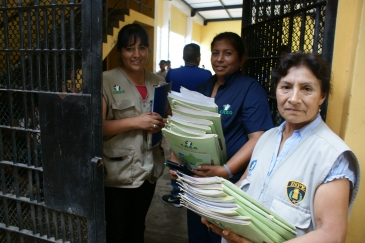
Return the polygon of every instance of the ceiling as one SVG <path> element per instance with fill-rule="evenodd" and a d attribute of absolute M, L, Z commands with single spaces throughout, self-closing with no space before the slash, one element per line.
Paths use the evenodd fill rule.
<path fill-rule="evenodd" d="M 223 21 L 232 20 L 242 20 L 242 6 L 243 0 L 180 0 L 188 5 L 191 9 L 191 17 L 194 17 L 196 15 L 200 15 L 204 20 L 204 24 L 207 24 L 209 22 Z"/>

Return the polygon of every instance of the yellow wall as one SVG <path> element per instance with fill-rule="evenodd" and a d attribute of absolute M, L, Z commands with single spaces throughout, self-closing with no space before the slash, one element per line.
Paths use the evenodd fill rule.
<path fill-rule="evenodd" d="M 186 36 L 187 24 L 187 16 L 181 12 L 176 8 L 173 5 L 171 8 L 170 31 L 171 31 L 183 36 Z"/>
<path fill-rule="evenodd" d="M 207 25 L 203 26 L 196 22 L 192 20 L 192 30 L 191 37 L 193 41 L 200 43 L 201 51 L 201 59 L 200 66 L 205 64 L 205 68 L 210 70 L 214 74 L 211 66 L 210 59 L 211 53 L 210 46 L 211 42 L 216 35 L 220 33 L 225 31 L 229 31 L 234 32 L 241 35 L 241 20 L 236 20 L 234 21 L 210 22 Z M 171 5 L 170 30 L 183 36 L 187 36 L 186 29 L 187 31 L 187 16 L 174 6 Z M 159 15 L 159 19 L 163 17 Z"/>
<path fill-rule="evenodd" d="M 201 36 L 202 26 L 197 23 L 194 21 L 193 20 L 192 29 L 192 40 L 199 43 L 201 42 Z"/>
<path fill-rule="evenodd" d="M 163 0 L 158 0 L 158 16 L 157 23 L 158 27 L 162 27 L 163 15 Z"/>
<path fill-rule="evenodd" d="M 213 70 L 211 66 L 210 58 L 211 54 L 210 46 L 213 39 L 216 35 L 222 32 L 234 32 L 241 36 L 241 21 L 237 20 L 234 21 L 210 22 L 205 26 L 202 27 L 201 34 L 201 59 L 200 66 L 205 64 L 205 68 L 209 70 L 214 74 Z"/>
<path fill-rule="evenodd" d="M 339 0 L 334 49 L 334 54 L 332 66 L 333 74 L 333 93 L 329 98 L 329 102 L 326 123 L 331 127 L 333 131 L 340 135 L 355 153 L 359 161 L 362 174 L 362 179 L 358 196 L 353 209 L 349 224 L 348 234 L 346 243 L 358 243 L 365 242 L 365 233 L 364 229 L 365 221 L 365 184 L 365 150 L 363 146 L 365 135 L 365 104 L 364 100 L 365 88 L 364 62 L 365 64 L 365 5 L 364 0 L 352 0 L 350 5 L 347 0 Z"/>

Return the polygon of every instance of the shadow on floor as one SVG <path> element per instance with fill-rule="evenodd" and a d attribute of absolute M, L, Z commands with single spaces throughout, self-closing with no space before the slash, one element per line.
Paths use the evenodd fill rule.
<path fill-rule="evenodd" d="M 153 198 L 151 204 L 146 220 L 145 243 L 188 243 L 186 215 L 186 209 L 183 207 L 177 208 L 172 205 L 165 204 L 161 200 L 162 195 L 170 194 L 171 189 L 170 178 L 168 171 L 166 168 L 163 175 L 158 181 L 156 187 L 155 193 Z M 161 145 L 164 147 L 166 158 L 168 158 L 168 148 L 165 142 Z"/>

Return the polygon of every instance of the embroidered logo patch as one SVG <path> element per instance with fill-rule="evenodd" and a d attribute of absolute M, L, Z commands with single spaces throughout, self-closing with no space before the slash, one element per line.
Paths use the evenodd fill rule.
<path fill-rule="evenodd" d="M 121 90 L 120 86 L 118 85 L 114 85 L 114 89 L 113 94 L 121 94 L 125 93 L 125 90 Z"/>
<path fill-rule="evenodd" d="M 287 194 L 289 201 L 293 204 L 297 204 L 301 203 L 305 196 L 306 192 L 306 185 L 303 184 L 303 183 L 295 181 L 288 181 L 287 186 Z"/>
<path fill-rule="evenodd" d="M 232 115 L 234 113 L 230 110 L 229 110 L 231 106 L 232 105 L 226 104 L 224 105 L 223 106 L 223 110 L 220 110 L 219 113 L 222 114 Z"/>
<path fill-rule="evenodd" d="M 249 166 L 249 170 L 248 175 L 251 176 L 251 173 L 254 169 L 257 163 L 257 160 L 254 160 L 250 162 Z"/>

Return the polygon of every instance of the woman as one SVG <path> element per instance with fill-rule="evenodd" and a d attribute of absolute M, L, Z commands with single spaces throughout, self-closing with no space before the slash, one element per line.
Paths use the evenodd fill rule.
<path fill-rule="evenodd" d="M 130 24 L 123 27 L 118 34 L 117 48 L 120 53 L 120 67 L 103 73 L 103 129 L 104 141 L 103 146 L 105 173 L 105 206 L 107 242 L 144 242 L 145 220 L 154 192 L 157 179 L 162 175 L 164 168 L 164 158 L 163 149 L 159 146 L 150 149 L 147 143 L 148 134 L 160 131 L 164 126 L 163 118 L 156 113 L 150 113 L 150 102 L 153 98 L 154 87 L 165 79 L 144 69 L 148 56 L 149 40 L 146 32 L 139 24 Z"/>
<path fill-rule="evenodd" d="M 248 168 L 238 183 L 247 193 L 297 227 L 297 238 L 287 242 L 345 242 L 349 212 L 358 191 L 360 177 L 357 159 L 350 149 L 341 139 L 328 128 L 319 115 L 320 107 L 330 91 L 330 82 L 331 74 L 329 66 L 319 56 L 308 53 L 298 52 L 285 55 L 281 61 L 277 69 L 273 71 L 272 75 L 276 88 L 276 94 L 279 112 L 286 121 L 278 127 L 270 130 L 263 135 L 256 145 Z M 230 242 L 237 243 L 244 243 L 251 242 L 246 239 L 226 230 L 224 231 L 204 220 L 203 222 Z"/>
<path fill-rule="evenodd" d="M 265 131 L 273 127 L 272 121 L 265 91 L 257 81 L 243 74 L 241 69 L 246 59 L 245 46 L 241 37 L 235 33 L 229 32 L 225 32 L 217 35 L 213 40 L 211 44 L 211 62 L 215 75 L 210 78 L 207 82 L 197 87 L 197 91 L 209 97 L 214 97 L 221 117 L 223 131 L 226 143 L 228 160 L 224 166 L 212 166 L 208 165 L 200 166 L 199 170 L 192 170 L 196 175 L 201 177 L 214 176 L 220 176 L 225 178 L 229 178 L 232 182 L 236 182 L 241 176 L 246 168 L 257 140 Z M 221 236 L 208 232 L 206 226 L 201 223 L 200 216 L 188 210 L 188 231 L 190 243 L 200 243 L 221 242 Z"/>

